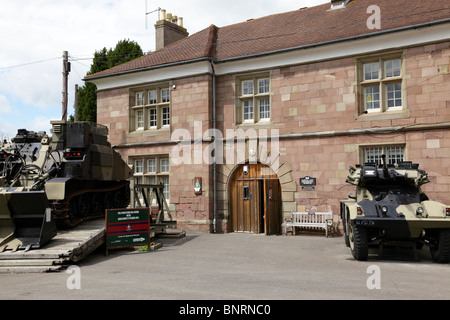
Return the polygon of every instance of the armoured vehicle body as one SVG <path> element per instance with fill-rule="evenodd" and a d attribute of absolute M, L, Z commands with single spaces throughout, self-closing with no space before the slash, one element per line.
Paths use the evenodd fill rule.
<path fill-rule="evenodd" d="M 403 242 L 411 242 L 419 248 L 424 244 L 429 245 L 432 258 L 436 262 L 444 263 L 450 261 L 450 207 L 436 201 L 432 201 L 420 190 L 423 184 L 430 182 L 425 171 L 419 169 L 419 165 L 408 162 L 402 162 L 395 166 L 385 164 L 385 156 L 382 156 L 383 164 L 367 163 L 362 166 L 350 167 L 346 182 L 356 186 L 356 194 L 340 202 L 340 212 L 344 227 L 344 235 L 346 244 L 350 247 L 353 257 L 358 260 L 367 260 L 369 245 L 373 244 Z"/>
<path fill-rule="evenodd" d="M 7 249 L 22 249 L 39 248 L 50 240 L 56 233 L 57 228 L 74 227 L 82 221 L 103 216 L 106 209 L 127 207 L 130 199 L 129 181 L 131 169 L 107 142 L 107 127 L 87 122 L 52 121 L 53 137 L 48 137 L 44 132 L 36 133 L 21 129 L 10 144 L 4 144 L 0 150 L 0 251 Z"/>

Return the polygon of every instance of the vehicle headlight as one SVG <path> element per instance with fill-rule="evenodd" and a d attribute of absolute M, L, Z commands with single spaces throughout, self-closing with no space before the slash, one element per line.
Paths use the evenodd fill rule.
<path fill-rule="evenodd" d="M 424 212 L 424 208 L 420 206 L 416 209 L 416 214 L 418 215 L 422 215 Z"/>
<path fill-rule="evenodd" d="M 385 214 L 388 212 L 388 207 L 386 206 L 382 206 L 381 209 L 382 213 Z"/>

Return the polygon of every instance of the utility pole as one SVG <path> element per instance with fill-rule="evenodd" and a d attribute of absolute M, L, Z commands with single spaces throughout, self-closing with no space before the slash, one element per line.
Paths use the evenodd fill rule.
<path fill-rule="evenodd" d="M 74 109 L 74 121 L 78 121 L 78 84 L 75 84 L 75 92 Z"/>
<path fill-rule="evenodd" d="M 70 64 L 68 61 L 68 53 L 67 51 L 63 51 L 63 90 L 62 95 L 63 93 L 62 102 L 62 119 L 63 121 L 67 121 L 68 98 L 68 77 L 70 70 Z"/>

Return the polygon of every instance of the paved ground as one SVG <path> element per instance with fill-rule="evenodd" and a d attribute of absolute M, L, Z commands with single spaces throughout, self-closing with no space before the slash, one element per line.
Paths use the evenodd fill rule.
<path fill-rule="evenodd" d="M 365 262 L 353 261 L 350 251 L 345 245 L 342 237 L 326 238 L 322 235 L 269 236 L 240 233 L 214 234 L 187 232 L 186 238 L 177 239 L 163 239 L 163 247 L 155 251 L 141 252 L 128 249 L 111 250 L 106 257 L 103 247 L 78 264 L 78 268 L 60 272 L 39 274 L 0 274 L 0 299 L 24 300 L 29 299 L 69 299 L 128 299 L 171 300 L 247 300 L 352 299 L 448 299 L 450 295 L 450 265 L 432 263 L 427 246 L 419 251 L 420 261 L 414 261 L 409 251 L 402 251 L 402 257 L 408 260 L 400 260 L 394 256 L 380 260 L 375 255 Z M 68 289 L 79 283 L 81 288 Z"/>

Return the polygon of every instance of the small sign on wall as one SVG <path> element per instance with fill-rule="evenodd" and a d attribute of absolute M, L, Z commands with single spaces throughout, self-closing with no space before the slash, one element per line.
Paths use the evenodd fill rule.
<path fill-rule="evenodd" d="M 300 178 L 300 183 L 302 191 L 314 191 L 315 189 L 316 182 L 316 178 L 311 178 L 313 177 L 305 176 L 307 177 Z"/>
<path fill-rule="evenodd" d="M 201 195 L 202 193 L 202 178 L 200 177 L 195 177 L 194 180 L 194 189 L 195 195 Z"/>

